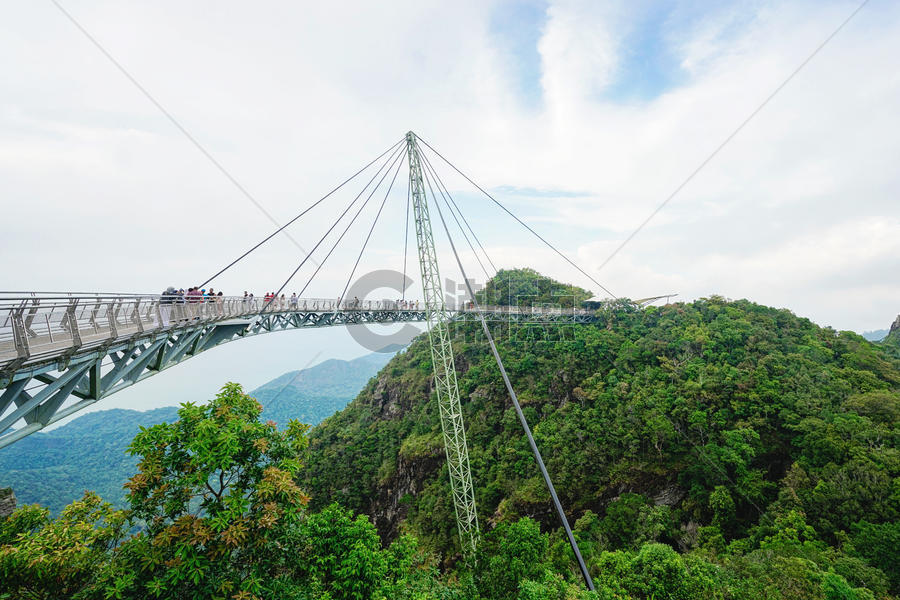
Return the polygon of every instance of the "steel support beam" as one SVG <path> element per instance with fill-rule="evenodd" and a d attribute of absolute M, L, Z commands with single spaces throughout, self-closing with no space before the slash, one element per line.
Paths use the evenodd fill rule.
<path fill-rule="evenodd" d="M 445 304 L 424 184 L 419 152 L 415 135 L 410 131 L 406 136 L 411 196 L 414 214 L 420 269 L 436 391 L 452 493 L 462 552 L 467 557 L 474 556 L 479 534 L 479 529 L 464 425 L 452 347 L 448 328 L 451 318 Z"/>

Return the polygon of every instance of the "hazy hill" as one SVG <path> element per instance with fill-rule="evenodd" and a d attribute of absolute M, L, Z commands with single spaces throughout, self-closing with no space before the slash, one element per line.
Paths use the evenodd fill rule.
<path fill-rule="evenodd" d="M 250 392 L 264 407 L 261 419 L 271 419 L 283 426 L 290 418 L 314 425 L 343 408 L 390 359 L 393 354 L 373 353 L 350 361 L 331 359 L 305 370 L 288 372 Z"/>
<path fill-rule="evenodd" d="M 36 433 L 0 451 L 0 487 L 11 487 L 15 492 L 19 504 L 40 503 L 57 512 L 88 489 L 98 492 L 105 499 L 119 503 L 125 497 L 121 486 L 135 471 L 135 459 L 124 453 L 139 428 L 176 420 L 178 407 L 164 407 L 147 411 L 112 409 L 86 414 L 48 433 Z M 351 361 L 328 360 L 305 370 L 286 373 L 251 392 L 264 406 L 263 419 L 271 419 L 283 426 L 291 418 L 315 425 L 346 405 L 390 358 L 391 354 L 371 354 Z"/>
<path fill-rule="evenodd" d="M 864 338 L 870 341 L 875 342 L 883 340 L 887 335 L 890 331 L 887 329 L 877 329 L 879 330 L 866 331 L 861 334 Z"/>

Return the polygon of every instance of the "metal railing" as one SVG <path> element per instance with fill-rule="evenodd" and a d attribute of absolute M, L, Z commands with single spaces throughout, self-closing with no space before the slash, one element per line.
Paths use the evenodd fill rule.
<path fill-rule="evenodd" d="M 204 324 L 233 319 L 251 319 L 268 313 L 358 311 L 424 311 L 424 304 L 415 301 L 308 298 L 277 298 L 268 303 L 265 298 L 248 296 L 187 296 L 108 294 L 83 294 L 33 293 L 28 295 L 0 293 L 0 370 L 13 362 L 31 362 L 138 336 L 196 324 Z M 588 314 L 588 310 L 545 306 L 523 308 L 506 306 L 481 306 L 481 312 L 515 315 Z M 475 311 L 470 304 L 447 308 L 452 312 Z"/>

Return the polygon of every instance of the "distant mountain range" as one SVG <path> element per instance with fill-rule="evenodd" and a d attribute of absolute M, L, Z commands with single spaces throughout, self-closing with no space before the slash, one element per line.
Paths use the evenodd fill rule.
<path fill-rule="evenodd" d="M 374 353 L 350 361 L 336 360 L 327 360 L 311 368 L 286 373 L 259 387 L 250 393 L 265 407 L 261 416 L 262 421 L 271 419 L 283 427 L 291 418 L 314 425 L 342 409 L 356 396 L 369 380 L 393 357 L 394 353 Z"/>
<path fill-rule="evenodd" d="M 0 488 L 11 487 L 15 492 L 19 504 L 40 503 L 57 513 L 67 504 L 89 489 L 97 492 L 105 499 L 121 506 L 124 500 L 123 482 L 136 472 L 136 459 L 126 454 L 126 450 L 139 428 L 176 420 L 178 408 L 173 406 L 144 411 L 113 409 L 89 413 L 47 433 L 36 433 L 0 451 Z M 345 407 L 391 358 L 394 353 L 376 353 L 348 361 L 332 359 L 303 370 L 286 373 L 250 392 L 264 407 L 261 419 L 274 421 L 283 427 L 291 418 L 315 425 Z"/>

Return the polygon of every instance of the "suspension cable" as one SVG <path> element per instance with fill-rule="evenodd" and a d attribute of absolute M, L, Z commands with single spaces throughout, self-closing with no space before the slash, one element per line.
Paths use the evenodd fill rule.
<path fill-rule="evenodd" d="M 310 206 L 255 245 L 214 275 L 210 277 L 198 287 L 202 288 L 250 254 L 307 213 L 333 194 L 391 151 L 404 141 L 405 138 L 397 142 L 344 181 Z"/>
<path fill-rule="evenodd" d="M 342 292 L 339 298 L 345 298 L 348 289 L 361 259 L 377 223 L 381 215 L 388 197 L 392 189 L 399 171 L 403 164 L 403 159 L 398 164 L 378 211 L 374 219 L 358 256 Z M 335 307 L 335 313 L 340 308 Z"/>
<path fill-rule="evenodd" d="M 443 188 L 450 201 L 453 205 L 487 260 L 495 273 L 499 272 L 497 268 L 467 220 L 446 186 L 426 155 L 421 153 L 424 161 L 433 174 L 437 181 L 438 189 Z"/>
<path fill-rule="evenodd" d="M 441 189 L 441 185 L 438 181 L 437 176 L 430 164 L 426 160 L 422 160 L 426 170 L 430 170 L 432 178 L 435 180 L 435 187 L 437 187 L 440 197 L 444 202 L 454 219 L 467 244 L 475 257 L 475 258 L 485 275 L 486 281 L 491 279 L 491 277 L 481 260 L 460 221 Z M 439 198 L 435 197 L 435 202 L 439 202 Z M 432 189 L 432 196 L 434 194 Z"/>
<path fill-rule="evenodd" d="M 617 297 L 602 284 L 554 246 L 518 217 L 479 185 L 475 182 L 435 149 L 425 140 L 417 136 L 427 147 L 464 178 L 531 233 L 552 250 L 582 274 L 598 286 L 607 294 L 614 299 Z"/>
<path fill-rule="evenodd" d="M 525 417 L 487 324 L 466 274 L 460 258 L 439 205 L 435 203 L 442 224 L 458 266 L 482 325 L 483 330 L 514 406 L 544 480 L 549 490 L 560 521 L 565 530 L 568 540 L 578 562 L 582 575 L 589 590 L 595 590 L 593 583 L 554 487 L 533 436 L 529 425 Z"/>
<path fill-rule="evenodd" d="M 301 296 L 312 282 L 325 263 L 338 246 L 370 200 L 381 183 L 379 180 L 379 185 L 374 188 L 355 214 L 328 252 L 322 262 L 313 273 L 304 285 L 300 292 Z M 391 163 L 391 169 L 395 163 Z M 385 175 L 391 170 L 389 168 Z M 398 164 L 398 171 L 400 167 Z M 402 165 L 402 161 L 399 163 Z"/>
<path fill-rule="evenodd" d="M 403 148 L 399 147 L 384 163 L 366 185 L 329 228 L 281 286 L 275 294 L 276 297 L 287 285 L 332 231 L 345 216 L 382 170 L 384 170 L 384 174 L 372 191 L 366 201 L 372 196 L 394 164 L 392 161 L 396 161 L 403 153 Z M 273 301 L 274 297 L 264 304 L 259 314 L 263 313 Z"/>

